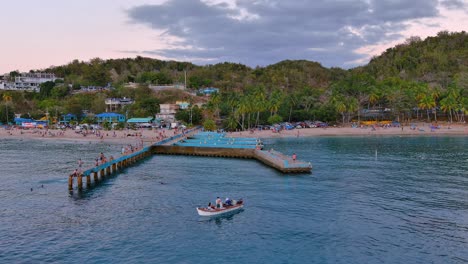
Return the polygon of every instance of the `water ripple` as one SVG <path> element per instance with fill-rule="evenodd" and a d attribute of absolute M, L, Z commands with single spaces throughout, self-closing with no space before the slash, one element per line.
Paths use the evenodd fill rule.
<path fill-rule="evenodd" d="M 265 142 L 277 150 L 289 154 L 294 150 L 300 158 L 313 162 L 314 172 L 310 175 L 283 175 L 252 160 L 220 159 L 200 157 L 156 156 L 109 179 L 96 189 L 68 195 L 66 174 L 75 167 L 78 157 L 90 163 L 100 151 L 117 155 L 122 147 L 117 145 L 30 141 L 0 140 L 0 178 L 2 182 L 0 189 L 0 259 L 2 263 L 84 263 L 332 263 L 465 263 L 468 259 L 468 209 L 467 138 L 395 137 L 269 139 Z M 217 196 L 246 199 L 245 209 L 238 213 L 216 218 L 204 218 L 196 215 L 195 207 L 214 201 Z M 25 162 L 33 170 L 25 171 Z"/>

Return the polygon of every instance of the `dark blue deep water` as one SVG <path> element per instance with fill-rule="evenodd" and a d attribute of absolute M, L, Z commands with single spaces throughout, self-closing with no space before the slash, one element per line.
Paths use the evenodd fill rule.
<path fill-rule="evenodd" d="M 76 161 L 80 157 L 90 165 L 99 152 L 116 155 L 122 146 L 69 142 L 0 140 L 0 263 L 292 263 L 468 263 L 468 137 L 320 137 L 266 140 L 267 146 L 288 154 L 297 153 L 299 159 L 310 161 L 314 165 L 313 174 L 284 175 L 253 160 L 174 156 L 155 156 L 102 183 L 98 188 L 70 195 L 67 189 L 67 176 L 76 166 Z M 208 219 L 198 216 L 194 208 L 214 200 L 217 196 L 236 198 L 243 197 L 246 203 L 245 211 L 222 218 Z"/>

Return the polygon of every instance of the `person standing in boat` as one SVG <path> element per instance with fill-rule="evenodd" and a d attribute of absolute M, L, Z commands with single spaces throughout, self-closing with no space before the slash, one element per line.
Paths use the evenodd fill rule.
<path fill-rule="evenodd" d="M 220 198 L 221 197 L 217 197 L 216 202 L 216 208 L 222 208 L 222 202 Z"/>

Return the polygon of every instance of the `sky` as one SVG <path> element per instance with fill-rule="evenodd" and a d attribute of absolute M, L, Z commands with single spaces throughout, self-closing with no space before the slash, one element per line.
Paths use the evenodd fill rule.
<path fill-rule="evenodd" d="M 188 61 L 199 65 L 212 64 L 225 61 L 245 64 L 252 67 L 270 65 L 286 59 L 294 60 L 302 59 L 319 62 L 326 67 L 350 68 L 365 64 L 373 57 L 413 36 L 424 38 L 437 35 L 439 31 L 459 32 L 468 29 L 468 0 L 269 0 L 49 0 L 6 0 L 2 5 L 1 23 L 0 74 L 15 70 L 24 71 L 43 69 L 69 63 L 75 59 L 86 61 L 98 57 L 104 59 L 142 56 L 167 60 Z"/>

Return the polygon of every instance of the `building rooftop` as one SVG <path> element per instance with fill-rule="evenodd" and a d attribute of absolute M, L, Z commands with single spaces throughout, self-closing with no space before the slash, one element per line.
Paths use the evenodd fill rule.
<path fill-rule="evenodd" d="M 154 119 L 150 117 L 147 118 L 131 118 L 127 120 L 127 123 L 148 123 L 152 121 Z"/>

